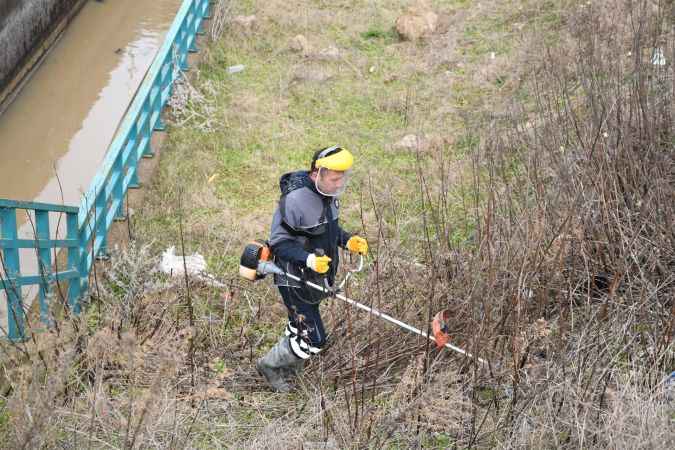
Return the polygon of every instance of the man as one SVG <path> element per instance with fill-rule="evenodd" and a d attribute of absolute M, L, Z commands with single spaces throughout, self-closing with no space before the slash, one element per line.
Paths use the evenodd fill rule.
<path fill-rule="evenodd" d="M 325 277 L 333 285 L 339 262 L 338 247 L 347 248 L 350 252 L 365 255 L 368 249 L 366 240 L 358 236 L 353 236 L 343 230 L 338 223 L 338 196 L 345 190 L 353 160 L 350 152 L 338 146 L 318 150 L 313 156 L 309 172 L 301 171 L 284 174 L 280 180 L 281 197 L 272 221 L 270 243 L 277 265 L 287 272 L 323 286 Z M 288 392 L 291 388 L 283 377 L 288 372 L 297 376 L 302 370 L 305 360 L 320 352 L 326 341 L 326 334 L 319 310 L 319 302 L 329 295 L 284 276 L 276 275 L 275 281 L 288 312 L 288 322 L 284 335 L 268 353 L 257 361 L 256 367 L 273 389 L 279 392 Z"/>

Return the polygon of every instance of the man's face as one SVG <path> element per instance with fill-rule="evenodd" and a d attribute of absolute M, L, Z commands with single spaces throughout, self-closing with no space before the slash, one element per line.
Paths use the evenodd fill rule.
<path fill-rule="evenodd" d="M 342 192 L 342 191 L 345 186 L 347 177 L 345 172 L 341 171 L 337 171 L 321 168 L 316 172 L 312 172 L 312 178 L 316 183 L 318 190 L 325 195 L 335 195 Z"/>

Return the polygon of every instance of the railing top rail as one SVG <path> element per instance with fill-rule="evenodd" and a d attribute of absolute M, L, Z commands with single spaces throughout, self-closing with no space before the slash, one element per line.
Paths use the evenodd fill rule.
<path fill-rule="evenodd" d="M 37 202 L 23 201 L 19 201 L 4 199 L 0 199 L 0 208 L 9 208 L 42 211 L 69 213 L 78 213 L 79 209 L 78 207 L 65 205 L 49 204 Z"/>
<path fill-rule="evenodd" d="M 126 142 L 147 98 L 156 78 L 172 48 L 184 20 L 188 14 L 192 5 L 193 1 L 183 1 L 167 34 L 140 86 L 121 124 L 117 133 L 106 154 L 104 161 L 94 177 L 89 188 L 83 197 L 79 211 L 78 220 L 78 226 L 82 227 L 86 222 L 90 212 L 94 206 L 97 193 L 101 191 L 114 166 L 116 158 L 123 150 Z"/>

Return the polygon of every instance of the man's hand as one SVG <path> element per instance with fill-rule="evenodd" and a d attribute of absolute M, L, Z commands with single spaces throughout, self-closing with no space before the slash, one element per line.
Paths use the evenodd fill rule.
<path fill-rule="evenodd" d="M 358 253 L 362 255 L 366 255 L 368 251 L 368 246 L 367 242 L 364 238 L 357 236 L 352 236 L 347 243 L 347 248 L 350 252 L 354 253 Z"/>
<path fill-rule="evenodd" d="M 312 252 L 307 258 L 306 262 L 306 266 L 316 272 L 322 274 L 328 273 L 330 266 L 331 258 L 327 256 L 318 256 Z"/>

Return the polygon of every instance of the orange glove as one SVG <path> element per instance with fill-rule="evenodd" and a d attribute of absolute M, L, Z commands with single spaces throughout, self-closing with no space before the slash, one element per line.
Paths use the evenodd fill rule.
<path fill-rule="evenodd" d="M 368 251 L 368 245 L 365 239 L 358 236 L 352 236 L 347 243 L 347 248 L 350 252 L 354 253 L 358 253 L 362 255 L 366 255 Z"/>

